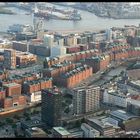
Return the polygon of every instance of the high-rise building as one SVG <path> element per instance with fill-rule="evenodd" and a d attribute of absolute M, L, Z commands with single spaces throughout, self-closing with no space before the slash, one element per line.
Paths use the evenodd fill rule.
<path fill-rule="evenodd" d="M 93 86 L 87 86 L 76 88 L 73 90 L 74 111 L 75 114 L 82 114 L 84 113 L 97 111 L 100 107 L 100 87 L 95 86 L 91 85 Z"/>
<path fill-rule="evenodd" d="M 4 67 L 9 69 L 13 69 L 16 68 L 16 51 L 11 49 L 5 49 L 4 52 Z"/>
<path fill-rule="evenodd" d="M 42 90 L 42 101 L 41 114 L 41 118 L 43 123 L 46 124 L 47 127 L 53 127 L 58 126 L 60 125 L 61 113 L 61 97 L 62 95 L 58 88 L 55 87 L 51 89 L 46 89 Z"/>
<path fill-rule="evenodd" d="M 44 45 L 48 47 L 53 47 L 54 43 L 54 35 L 50 35 L 46 34 L 45 36 L 44 34 Z"/>

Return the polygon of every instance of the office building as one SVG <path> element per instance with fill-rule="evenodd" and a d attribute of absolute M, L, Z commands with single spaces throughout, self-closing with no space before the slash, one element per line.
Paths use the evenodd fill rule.
<path fill-rule="evenodd" d="M 109 123 L 105 123 L 107 122 L 103 120 L 103 116 L 102 118 L 100 117 L 94 119 L 93 118 L 87 119 L 87 123 L 93 127 L 95 129 L 100 132 L 100 135 L 106 137 L 113 137 L 115 134 L 115 130 L 114 126 Z"/>
<path fill-rule="evenodd" d="M 46 124 L 47 127 L 53 127 L 58 126 L 60 125 L 61 113 L 61 95 L 62 95 L 58 88 L 54 87 L 50 89 L 46 89 L 42 90 L 42 97 L 41 95 L 42 100 L 41 113 L 42 122 Z"/>
<path fill-rule="evenodd" d="M 117 91 L 112 89 L 108 90 L 110 89 L 105 89 L 105 90 L 103 94 L 103 102 L 110 105 L 115 106 L 126 108 L 127 106 L 127 95 L 117 90 Z"/>
<path fill-rule="evenodd" d="M 100 132 L 95 129 L 89 125 L 85 123 L 84 122 L 81 126 L 81 128 L 84 132 L 84 138 L 92 138 L 99 137 L 100 136 Z"/>
<path fill-rule="evenodd" d="M 16 67 L 16 51 L 11 49 L 5 49 L 4 52 L 4 67 L 8 69 L 15 69 Z"/>
<path fill-rule="evenodd" d="M 88 87 L 84 87 L 74 88 L 73 93 L 74 113 L 77 114 L 83 114 L 89 112 L 94 112 L 98 110 L 99 110 L 100 106 L 100 88 L 95 86 L 86 86 Z"/>
<path fill-rule="evenodd" d="M 66 54 L 66 48 L 63 46 L 56 45 L 56 46 L 51 47 L 51 51 L 50 49 L 51 55 L 50 56 L 52 57 L 61 56 Z"/>
<path fill-rule="evenodd" d="M 45 34 L 44 37 L 44 46 L 49 47 L 53 47 L 54 43 L 54 35 Z"/>
<path fill-rule="evenodd" d="M 140 116 L 140 96 L 138 95 L 132 97 L 128 99 L 127 100 L 127 111 L 135 115 Z"/>

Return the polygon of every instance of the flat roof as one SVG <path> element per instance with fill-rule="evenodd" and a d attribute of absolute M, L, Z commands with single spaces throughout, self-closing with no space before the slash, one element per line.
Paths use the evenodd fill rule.
<path fill-rule="evenodd" d="M 70 134 L 67 130 L 62 127 L 53 127 L 53 129 L 62 135 L 70 135 Z"/>
<path fill-rule="evenodd" d="M 104 118 L 106 118 L 106 116 L 103 116 L 99 118 L 89 118 L 88 121 L 95 123 L 102 128 L 106 128 L 113 127 L 110 123 L 106 122 L 103 121 Z"/>
<path fill-rule="evenodd" d="M 133 118 L 135 118 L 139 117 L 132 114 L 125 112 L 127 111 L 120 110 L 116 110 L 111 112 L 110 111 L 110 115 L 114 116 L 120 119 L 125 121 Z"/>
<path fill-rule="evenodd" d="M 7 84 L 2 85 L 8 87 L 17 86 L 22 86 L 20 84 L 14 83 L 11 83 Z"/>
<path fill-rule="evenodd" d="M 36 137 L 42 135 L 47 136 L 46 132 L 41 129 L 42 128 L 37 127 L 33 127 L 26 130 L 26 131 L 30 132 L 32 136 L 33 135 L 34 136 L 35 134 Z"/>
<path fill-rule="evenodd" d="M 100 132 L 99 131 L 95 129 L 88 124 L 87 123 L 83 123 L 82 126 L 86 127 L 88 130 L 92 130 L 96 132 Z"/>

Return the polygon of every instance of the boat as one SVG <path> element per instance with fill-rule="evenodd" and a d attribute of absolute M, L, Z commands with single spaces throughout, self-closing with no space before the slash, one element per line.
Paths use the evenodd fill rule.
<path fill-rule="evenodd" d="M 49 20 L 49 19 L 53 19 L 68 20 L 80 20 L 82 19 L 80 14 L 79 14 L 77 10 L 72 10 L 74 11 L 70 10 L 67 10 L 57 9 L 54 7 L 45 7 L 44 9 L 46 10 L 38 10 L 40 9 L 35 10 L 34 15 L 34 16 L 39 17 L 44 17 L 42 18 Z"/>

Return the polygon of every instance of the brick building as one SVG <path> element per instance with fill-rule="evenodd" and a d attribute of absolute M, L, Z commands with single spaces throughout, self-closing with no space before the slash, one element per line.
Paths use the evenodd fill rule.
<path fill-rule="evenodd" d="M 55 57 L 50 59 L 46 59 L 44 60 L 44 64 L 47 68 L 52 66 L 52 65 L 56 64 L 60 62 L 60 63 L 67 60 L 68 61 L 74 62 L 78 62 L 79 60 L 91 57 L 94 55 L 100 54 L 98 53 L 100 52 L 96 49 L 91 49 L 93 50 L 89 50 L 81 52 L 80 52 L 69 54 L 63 56 Z"/>
<path fill-rule="evenodd" d="M 90 67 L 86 65 L 82 66 L 76 68 L 71 71 L 68 72 L 64 74 L 62 74 L 57 78 L 56 78 L 54 82 L 56 85 L 63 86 L 69 88 L 73 87 L 78 84 L 83 80 L 91 76 L 92 76 L 92 67 Z"/>
<path fill-rule="evenodd" d="M 47 79 L 49 78 L 45 78 L 43 79 L 39 79 L 32 81 L 27 81 L 23 83 L 23 89 L 22 87 L 23 93 L 27 93 L 25 94 L 30 93 L 31 93 L 35 92 L 40 91 L 43 89 L 50 88 L 52 88 L 52 79 L 51 78 Z"/>
<path fill-rule="evenodd" d="M 47 77 L 45 76 L 50 77 L 54 77 L 52 78 L 57 77 L 61 74 L 71 70 L 75 68 L 75 64 L 70 62 L 65 62 L 63 63 L 52 65 L 52 67 L 51 68 L 43 69 L 43 77 Z"/>
<path fill-rule="evenodd" d="M 109 64 L 110 63 L 110 59 L 109 55 L 103 55 L 101 56 L 97 56 L 85 59 L 86 60 L 80 61 L 84 64 L 86 64 L 92 67 L 93 73 L 95 73 L 100 70 L 105 70 Z"/>
<path fill-rule="evenodd" d="M 4 84 L 3 86 L 6 90 L 6 96 L 20 95 L 21 95 L 21 85 L 19 84 L 13 83 L 9 83 L 11 84 Z"/>

